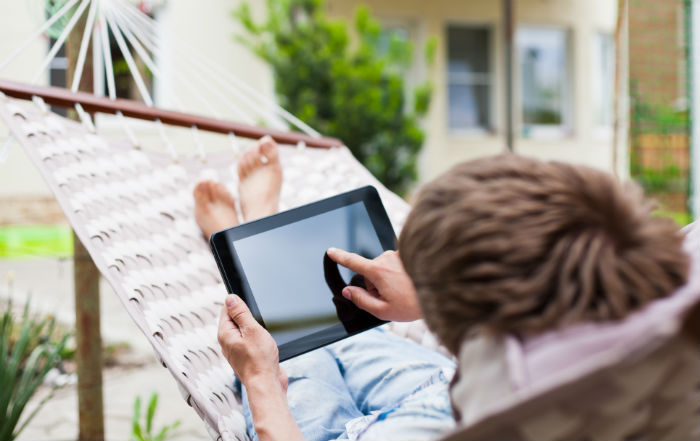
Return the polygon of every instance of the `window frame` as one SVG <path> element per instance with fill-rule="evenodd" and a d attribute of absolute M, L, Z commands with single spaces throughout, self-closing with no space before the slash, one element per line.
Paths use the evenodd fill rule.
<path fill-rule="evenodd" d="M 445 105 L 445 115 L 444 122 L 447 133 L 453 137 L 467 137 L 492 135 L 497 132 L 497 97 L 498 78 L 496 74 L 497 61 L 496 56 L 497 25 L 492 22 L 484 21 L 458 21 L 454 20 L 444 22 L 444 53 Z M 488 81 L 488 95 L 487 100 L 488 108 L 486 125 L 469 127 L 451 127 L 450 122 L 450 96 L 449 89 L 452 84 L 449 69 L 450 56 L 449 37 L 451 28 L 481 29 L 488 31 L 488 46 L 486 50 L 489 72 L 476 75 L 484 75 Z"/>
<path fill-rule="evenodd" d="M 514 103 L 516 119 L 520 137 L 526 139 L 558 139 L 573 136 L 575 118 L 574 111 L 575 80 L 574 76 L 575 68 L 574 40 L 576 36 L 574 28 L 565 25 L 546 23 L 527 22 L 516 25 L 514 44 L 514 68 L 515 77 L 514 81 L 515 91 Z M 565 70 L 562 94 L 561 124 L 525 124 L 524 119 L 523 86 L 522 78 L 523 70 L 520 36 L 522 31 L 527 29 L 557 31 L 564 34 L 564 56 Z"/>
<path fill-rule="evenodd" d="M 599 80 L 605 81 L 603 73 L 599 72 L 590 72 L 591 78 L 590 86 L 593 93 L 591 94 L 592 100 L 590 104 L 591 108 L 592 124 L 596 136 L 603 138 L 608 137 L 612 135 L 616 111 L 613 97 L 610 98 L 610 121 L 606 122 L 602 122 L 599 114 L 602 108 L 603 103 L 597 101 L 602 97 L 604 87 L 600 84 L 601 90 L 596 90 L 595 79 L 597 75 Z M 614 93 L 615 89 L 615 64 L 616 50 L 614 32 L 603 29 L 594 29 L 591 34 L 591 56 L 595 59 L 589 64 L 593 69 L 602 67 L 600 58 L 601 54 L 599 42 L 601 38 L 607 38 L 611 44 L 611 49 L 610 59 L 612 66 L 610 78 L 608 78 L 611 92 Z M 601 108 L 597 108 L 600 104 Z"/>
<path fill-rule="evenodd" d="M 405 106 L 407 111 L 412 111 L 415 102 L 414 97 L 412 92 L 427 79 L 427 68 L 424 55 L 425 39 L 425 33 L 422 24 L 419 20 L 408 17 L 392 17 L 378 16 L 383 31 L 394 31 L 401 29 L 407 33 L 407 37 L 413 49 L 412 60 L 403 79 L 404 83 Z"/>

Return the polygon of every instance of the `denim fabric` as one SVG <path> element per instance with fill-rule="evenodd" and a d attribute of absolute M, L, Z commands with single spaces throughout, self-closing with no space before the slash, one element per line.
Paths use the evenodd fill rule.
<path fill-rule="evenodd" d="M 374 329 L 281 363 L 290 378 L 287 396 L 291 412 L 307 440 L 360 439 L 382 439 L 387 440 L 432 439 L 454 427 L 448 391 L 448 386 L 455 369 L 454 363 L 438 353 L 379 329 Z M 243 390 L 244 413 L 251 438 L 257 441 L 245 391 Z"/>

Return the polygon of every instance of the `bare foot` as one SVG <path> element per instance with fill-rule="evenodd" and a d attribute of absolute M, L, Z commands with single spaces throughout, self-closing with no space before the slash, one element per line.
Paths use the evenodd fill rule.
<path fill-rule="evenodd" d="M 282 181 L 282 170 L 279 160 L 279 152 L 276 144 L 272 138 L 266 136 L 259 140 L 257 145 L 243 154 L 238 163 L 239 193 L 243 217 L 245 221 L 250 221 L 273 214 L 278 211 L 279 199 Z"/>
<path fill-rule="evenodd" d="M 193 193 L 195 204 L 194 212 L 195 218 L 203 233 L 207 239 L 215 232 L 237 225 L 239 223 L 234 199 L 232 195 L 228 192 L 223 184 L 212 181 L 200 181 L 195 187 Z"/>

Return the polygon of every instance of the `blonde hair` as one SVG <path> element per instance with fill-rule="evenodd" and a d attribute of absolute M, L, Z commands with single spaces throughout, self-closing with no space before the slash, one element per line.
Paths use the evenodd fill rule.
<path fill-rule="evenodd" d="M 610 175 L 591 168 L 556 162 L 545 162 L 514 155 L 498 155 L 459 164 L 420 191 L 400 236 L 398 246 L 403 263 L 415 286 L 426 322 L 450 351 L 457 353 L 462 338 L 474 329 L 522 335 L 536 333 L 576 322 L 620 319 L 654 299 L 668 295 L 686 280 L 689 261 L 681 246 L 683 239 L 673 221 L 651 216 L 653 205 L 645 199 L 639 187 L 633 183 L 621 185 Z"/>

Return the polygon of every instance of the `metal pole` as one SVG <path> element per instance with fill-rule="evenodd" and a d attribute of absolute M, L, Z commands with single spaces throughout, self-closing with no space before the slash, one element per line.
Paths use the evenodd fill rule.
<path fill-rule="evenodd" d="M 690 186 L 689 203 L 688 203 L 691 214 L 695 220 L 700 219 L 700 121 L 697 120 L 700 109 L 700 69 L 697 61 L 700 56 L 700 33 L 696 27 L 700 25 L 700 5 L 697 0 L 690 0 L 690 18 L 687 32 L 690 32 L 690 45 L 688 61 L 690 96 L 690 103 L 689 103 L 691 131 L 689 172 Z"/>
<path fill-rule="evenodd" d="M 99 272 L 78 236 L 73 231 L 74 255 L 74 282 L 76 353 L 78 384 L 79 440 L 104 441 L 104 424 L 102 378 L 102 344 L 100 326 Z M 70 85 L 75 74 L 75 69 L 83 33 L 85 29 L 87 16 L 83 15 L 66 41 L 67 73 L 67 85 Z M 79 90 L 89 92 L 94 91 L 92 49 L 88 48 L 83 74 L 80 81 Z M 72 117 L 77 120 L 75 112 L 70 112 Z"/>
<path fill-rule="evenodd" d="M 622 121 L 621 96 L 623 86 L 621 82 L 622 77 L 621 73 L 623 61 L 623 50 L 626 50 L 623 44 L 623 27 L 625 23 L 626 5 L 626 0 L 618 0 L 617 5 L 617 18 L 615 32 L 615 63 L 613 109 L 613 116 L 614 120 L 613 127 L 612 154 L 611 168 L 614 175 L 619 178 L 619 144 Z"/>
<path fill-rule="evenodd" d="M 509 152 L 514 152 L 514 133 L 513 110 L 513 45 L 514 21 L 513 0 L 503 0 L 502 4 L 503 14 L 504 42 L 504 52 L 505 62 L 504 66 L 505 76 L 505 126 L 506 148 Z"/>

